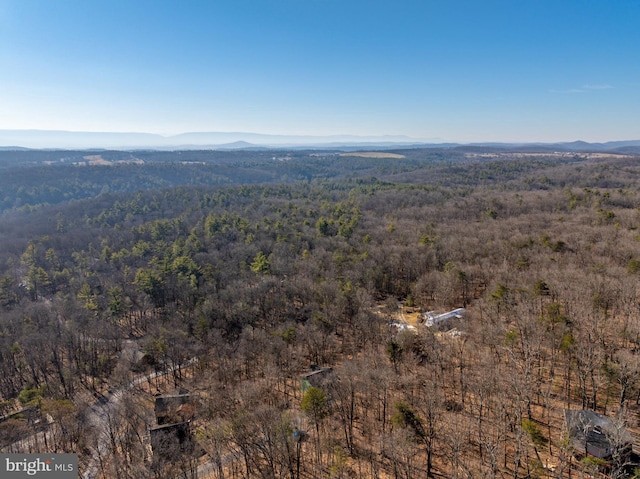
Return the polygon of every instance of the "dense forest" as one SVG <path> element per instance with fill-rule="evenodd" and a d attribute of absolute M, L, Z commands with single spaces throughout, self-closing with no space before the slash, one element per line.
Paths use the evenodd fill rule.
<path fill-rule="evenodd" d="M 9 452 L 44 451 L 78 453 L 83 478 L 123 478 L 441 478 L 635 477 L 634 455 L 614 454 L 606 461 L 573 451 L 564 422 L 564 409 L 588 409 L 609 416 L 637 438 L 640 407 L 640 230 L 640 163 L 635 156 L 492 151 L 479 149 L 404 149 L 379 155 L 300 151 L 190 152 L 0 152 L 0 451 Z M 186 425 L 157 442 L 157 395 L 188 397 L 172 421 Z M 421 323 L 422 313 L 465 307 L 466 313 L 448 328 L 430 328 Z M 322 380 L 300 383 L 312 371 Z"/>

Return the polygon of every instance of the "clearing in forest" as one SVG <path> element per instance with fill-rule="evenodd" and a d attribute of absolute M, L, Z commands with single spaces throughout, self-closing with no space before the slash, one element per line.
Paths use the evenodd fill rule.
<path fill-rule="evenodd" d="M 406 157 L 399 154 L 384 152 L 353 152 L 351 153 L 341 153 L 340 156 L 352 156 L 370 158 L 386 158 L 401 159 Z"/>

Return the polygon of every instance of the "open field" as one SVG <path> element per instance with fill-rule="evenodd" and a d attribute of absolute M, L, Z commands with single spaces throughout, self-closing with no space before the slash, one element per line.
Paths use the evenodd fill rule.
<path fill-rule="evenodd" d="M 401 159 L 406 157 L 404 155 L 386 152 L 354 152 L 350 153 L 342 153 L 339 155 L 344 157 L 348 156 L 351 157 L 356 156 L 354 157 L 373 158 L 380 158 Z"/>

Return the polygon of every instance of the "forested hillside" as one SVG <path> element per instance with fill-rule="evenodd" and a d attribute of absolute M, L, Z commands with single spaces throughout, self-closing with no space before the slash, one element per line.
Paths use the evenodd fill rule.
<path fill-rule="evenodd" d="M 572 477 L 601 470 L 615 477 L 633 476 L 632 456 L 614 456 L 608 463 L 574 457 L 563 423 L 563 409 L 590 409 L 613 417 L 637 437 L 640 406 L 640 299 L 637 294 L 640 276 L 640 162 L 633 156 L 528 154 L 406 149 L 393 159 L 306 152 L 240 152 L 208 154 L 204 152 L 160 153 L 99 153 L 111 165 L 82 165 L 5 160 L 0 181 L 0 411 L 0 451 L 78 452 L 84 477 L 124 478 L 159 477 L 271 478 Z M 193 393 L 187 438 L 172 450 L 169 461 L 154 459 L 149 430 L 156 426 L 153 397 L 182 388 Z M 414 323 L 415 329 L 389 325 L 414 321 L 421 312 L 461 308 L 468 310 L 448 333 Z M 313 367 L 332 368 L 319 385 L 301 388 L 300 377 Z"/>

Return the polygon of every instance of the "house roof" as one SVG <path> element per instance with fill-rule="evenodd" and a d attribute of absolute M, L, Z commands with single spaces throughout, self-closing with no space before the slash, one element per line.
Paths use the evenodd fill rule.
<path fill-rule="evenodd" d="M 311 377 L 317 376 L 319 377 L 332 372 L 333 368 L 329 367 L 327 368 L 322 368 L 314 370 L 305 374 L 301 375 L 301 378 L 306 379 L 313 378 Z"/>
<path fill-rule="evenodd" d="M 602 458 L 608 457 L 620 450 L 629 448 L 633 442 L 633 438 L 623 425 L 609 417 L 589 410 L 565 410 L 565 420 L 571 444 L 575 450 L 581 453 L 587 453 Z"/>
<path fill-rule="evenodd" d="M 432 311 L 425 313 L 425 325 L 428 327 L 433 326 L 443 321 L 455 318 L 461 318 L 464 314 L 466 312 L 465 308 L 458 308 L 451 311 L 444 313 L 435 315 Z"/>

